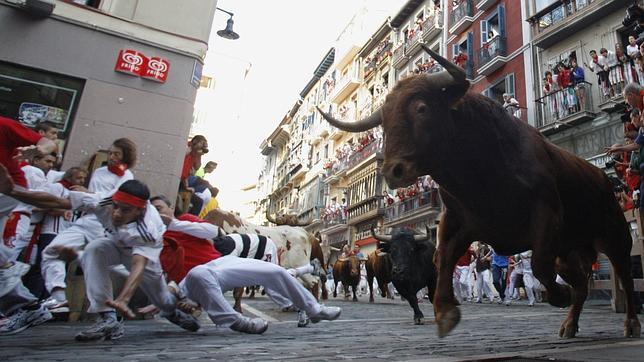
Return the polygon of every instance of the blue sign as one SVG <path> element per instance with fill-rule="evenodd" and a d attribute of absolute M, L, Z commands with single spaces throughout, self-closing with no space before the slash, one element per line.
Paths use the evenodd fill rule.
<path fill-rule="evenodd" d="M 191 78 L 191 84 L 196 87 L 194 88 L 199 88 L 201 82 L 203 67 L 203 65 L 200 61 L 196 60 L 194 62 L 193 72 Z"/>

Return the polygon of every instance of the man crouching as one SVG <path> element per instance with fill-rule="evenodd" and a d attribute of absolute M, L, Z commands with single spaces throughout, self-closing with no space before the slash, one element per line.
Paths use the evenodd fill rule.
<path fill-rule="evenodd" d="M 60 198 L 47 193 L 16 190 L 4 167 L 0 167 L 0 192 L 19 200 L 43 208 L 73 209 L 95 214 L 105 230 L 103 236 L 94 240 L 86 240 L 87 244 L 81 258 L 84 274 L 87 296 L 90 302 L 89 312 L 99 314 L 99 318 L 91 328 L 76 335 L 76 341 L 89 341 L 122 338 L 124 331 L 123 322 L 117 318 L 116 311 L 131 319 L 135 316 L 127 305 L 139 285 L 148 298 L 161 310 L 163 317 L 189 331 L 197 331 L 200 327 L 196 319 L 176 308 L 176 298 L 168 292 L 162 273 L 159 260 L 165 227 L 157 211 L 148 201 L 150 195 L 148 187 L 140 181 L 130 180 L 123 183 L 113 195 L 102 199 L 98 194 L 70 191 L 69 198 Z M 113 299 L 112 283 L 110 277 L 111 266 L 124 264 L 131 272 L 117 298 Z M 61 255 L 70 254 L 73 259 L 75 252 L 62 252 Z"/>

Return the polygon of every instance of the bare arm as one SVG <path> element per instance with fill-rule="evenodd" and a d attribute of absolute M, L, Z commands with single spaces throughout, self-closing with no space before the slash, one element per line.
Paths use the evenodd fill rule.
<path fill-rule="evenodd" d="M 130 273 L 118 297 L 112 301 L 107 301 L 107 304 L 113 307 L 123 314 L 130 318 L 134 318 L 135 315 L 128 306 L 128 304 L 143 278 L 145 268 L 148 260 L 143 255 L 132 255 Z"/>
<path fill-rule="evenodd" d="M 607 147 L 603 150 L 605 150 L 607 154 L 612 154 L 622 152 L 638 151 L 641 147 L 642 146 L 638 144 L 634 142 L 626 145 L 622 145 Z"/>
<path fill-rule="evenodd" d="M 46 209 L 72 209 L 72 205 L 69 199 L 57 197 L 46 192 L 38 191 L 30 191 L 14 189 L 6 195 L 8 195 L 22 202 L 33 205 L 39 208 Z"/>

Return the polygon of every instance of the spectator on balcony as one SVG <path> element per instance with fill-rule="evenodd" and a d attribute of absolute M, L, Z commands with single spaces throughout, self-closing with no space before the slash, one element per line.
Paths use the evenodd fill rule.
<path fill-rule="evenodd" d="M 638 54 L 640 54 L 640 50 L 635 37 L 631 35 L 628 39 L 629 43 L 626 48 L 627 64 L 629 70 L 631 70 L 630 74 L 626 75 L 626 84 L 633 82 L 637 82 L 641 83 L 643 81 L 633 73 L 636 69 L 636 59 Z"/>
<path fill-rule="evenodd" d="M 616 86 L 617 93 L 622 93 L 624 85 L 631 82 L 635 79 L 636 75 L 635 69 L 632 68 L 629 57 L 624 51 L 621 44 L 618 42 L 615 46 L 615 53 L 618 63 L 618 67 L 620 70 L 618 73 L 618 83 Z"/>
<path fill-rule="evenodd" d="M 591 50 L 589 53 L 591 57 L 591 61 L 590 65 L 585 63 L 583 64 L 593 72 L 597 74 L 598 79 L 598 83 L 604 97 L 610 97 L 610 84 L 608 75 L 608 71 L 607 60 L 602 56 L 597 55 L 596 50 Z"/>
<path fill-rule="evenodd" d="M 571 70 L 561 61 L 558 65 L 558 70 L 557 81 L 559 86 L 563 93 L 563 107 L 566 111 L 566 115 L 569 114 L 575 113 L 575 109 L 577 105 L 577 102 L 574 87 L 573 87 Z"/>
<path fill-rule="evenodd" d="M 519 102 L 513 97 L 509 94 L 504 92 L 503 96 L 504 104 L 503 102 L 503 107 L 507 113 L 508 113 L 515 116 L 515 117 L 520 118 L 521 116 L 521 112 Z"/>
<path fill-rule="evenodd" d="M 392 206 L 395 201 L 393 195 L 389 194 L 387 190 L 386 190 L 384 191 L 383 192 L 383 198 L 385 206 Z"/>
<path fill-rule="evenodd" d="M 497 49 L 497 42 L 496 44 L 497 39 L 496 38 L 497 36 L 492 29 L 488 32 L 488 37 L 487 41 L 483 46 L 488 52 L 489 58 L 487 59 L 490 59 L 496 55 Z"/>
<path fill-rule="evenodd" d="M 620 79 L 618 65 L 618 61 L 615 53 L 606 49 L 607 48 L 601 48 L 600 53 L 606 60 L 606 64 L 608 67 L 608 71 L 609 81 L 611 85 L 611 97 L 619 93 L 616 88 L 616 85 L 619 84 Z M 630 67 L 634 67 L 634 57 L 629 61 Z"/>
<path fill-rule="evenodd" d="M 459 54 L 458 54 L 453 58 L 453 62 L 460 67 L 465 69 L 468 59 L 468 57 L 462 49 L 459 49 Z"/>
<path fill-rule="evenodd" d="M 556 95 L 558 88 L 557 84 L 554 80 L 553 75 L 551 71 L 546 71 L 545 74 L 544 85 L 543 90 L 546 100 L 547 105 L 551 115 L 554 119 L 558 119 L 558 106 Z"/>
<path fill-rule="evenodd" d="M 578 66 L 576 58 L 571 58 L 571 76 L 575 91 L 578 101 L 578 110 L 585 110 L 585 96 L 586 92 L 585 85 L 585 73 L 582 67 Z"/>

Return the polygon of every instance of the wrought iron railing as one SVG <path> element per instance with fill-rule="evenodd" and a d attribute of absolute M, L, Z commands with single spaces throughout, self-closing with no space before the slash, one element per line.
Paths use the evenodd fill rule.
<path fill-rule="evenodd" d="M 493 59 L 498 56 L 506 56 L 506 38 L 504 37 L 497 36 L 487 42 L 485 46 L 480 49 L 477 54 L 477 69 L 481 68 L 487 64 Z"/>
<path fill-rule="evenodd" d="M 537 128 L 544 127 L 553 124 L 557 124 L 561 121 L 577 113 L 586 111 L 593 112 L 592 93 L 592 84 L 587 82 L 582 82 L 575 86 L 571 85 L 563 89 L 557 90 L 543 96 L 535 101 L 540 113 L 536 123 Z"/>
<path fill-rule="evenodd" d="M 438 189 L 431 189 L 430 191 L 426 191 L 404 200 L 396 202 L 391 205 L 386 207 L 384 217 L 385 222 L 391 222 L 423 209 L 430 208 L 441 208 L 441 201 L 438 193 Z"/>

